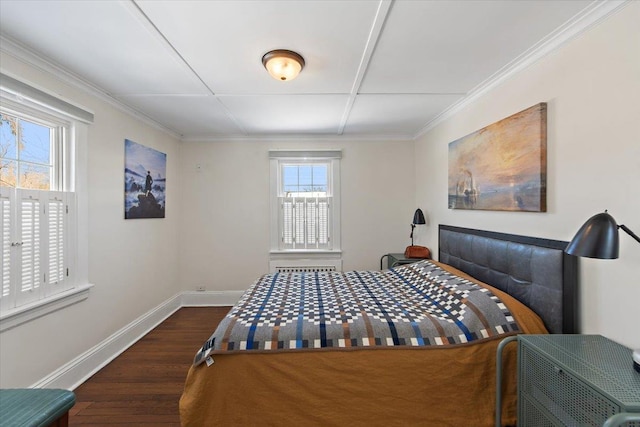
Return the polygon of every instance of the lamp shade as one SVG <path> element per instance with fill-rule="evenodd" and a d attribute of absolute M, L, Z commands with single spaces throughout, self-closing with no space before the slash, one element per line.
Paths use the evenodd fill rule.
<path fill-rule="evenodd" d="M 425 220 L 425 218 L 423 212 L 419 208 L 415 211 L 413 219 L 412 224 L 418 224 L 422 225 L 426 223 Z"/>
<path fill-rule="evenodd" d="M 619 243 L 618 226 L 614 218 L 606 212 L 595 215 L 586 221 L 564 251 L 568 254 L 583 257 L 603 259 L 616 259 L 619 255 Z"/>

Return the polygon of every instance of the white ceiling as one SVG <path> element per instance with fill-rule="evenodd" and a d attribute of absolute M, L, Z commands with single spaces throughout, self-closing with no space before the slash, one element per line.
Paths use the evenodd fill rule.
<path fill-rule="evenodd" d="M 15 42 L 95 86 L 122 103 L 189 140 L 298 135 L 315 136 L 414 138 L 437 116 L 478 89 L 543 42 L 595 6 L 592 0 L 405 1 L 401 0 L 182 1 L 137 0 L 133 1 L 32 1 L 0 0 L 0 27 L 4 43 Z M 298 78 L 287 82 L 275 81 L 264 69 L 260 60 L 264 53 L 277 48 L 295 50 L 305 58 L 306 66 Z"/>

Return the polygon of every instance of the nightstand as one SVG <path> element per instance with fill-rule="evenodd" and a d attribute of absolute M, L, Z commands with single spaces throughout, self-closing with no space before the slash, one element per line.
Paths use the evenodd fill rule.
<path fill-rule="evenodd" d="M 518 346 L 518 426 L 601 426 L 612 417 L 629 421 L 620 425 L 638 427 L 640 418 L 640 374 L 633 369 L 632 350 L 599 335 L 521 335 L 517 336 Z M 626 418 L 615 414 L 628 413 Z"/>
<path fill-rule="evenodd" d="M 383 270 L 383 261 L 386 256 L 387 258 L 387 268 L 390 268 L 406 264 L 417 262 L 423 260 L 422 258 L 409 258 L 405 257 L 403 253 L 390 253 L 382 256 L 380 260 L 380 269 Z M 425 259 L 429 258 L 424 258 Z"/>

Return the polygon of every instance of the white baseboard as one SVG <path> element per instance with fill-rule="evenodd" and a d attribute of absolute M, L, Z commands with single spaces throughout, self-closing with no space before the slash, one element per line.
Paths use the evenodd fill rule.
<path fill-rule="evenodd" d="M 238 302 L 245 291 L 186 291 L 181 294 L 181 306 L 184 307 L 211 306 L 231 306 Z"/>
<path fill-rule="evenodd" d="M 223 306 L 236 304 L 244 291 L 211 291 L 209 292 L 185 292 L 178 294 L 141 316 L 100 343 L 56 370 L 31 386 L 31 388 L 55 388 L 73 390 L 122 353 L 175 312 L 182 307 L 197 306 Z"/>

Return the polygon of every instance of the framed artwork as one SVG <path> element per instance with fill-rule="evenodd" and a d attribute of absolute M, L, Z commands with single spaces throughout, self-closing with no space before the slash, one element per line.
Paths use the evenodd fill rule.
<path fill-rule="evenodd" d="M 547 103 L 540 103 L 450 143 L 448 149 L 448 208 L 455 209 L 546 212 L 547 126 Z"/>
<path fill-rule="evenodd" d="M 165 218 L 166 184 L 166 154 L 125 138 L 125 166 L 124 170 L 125 178 L 125 219 L 150 218 Z"/>

